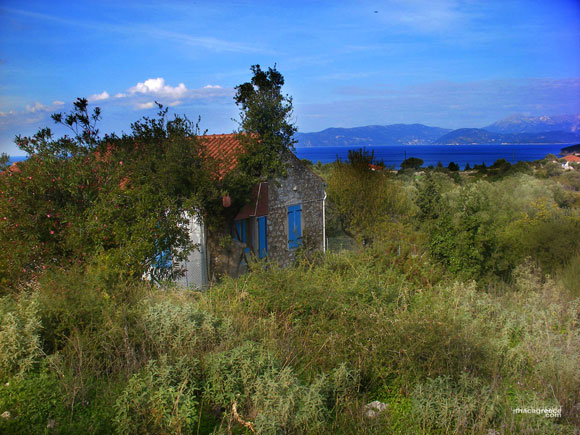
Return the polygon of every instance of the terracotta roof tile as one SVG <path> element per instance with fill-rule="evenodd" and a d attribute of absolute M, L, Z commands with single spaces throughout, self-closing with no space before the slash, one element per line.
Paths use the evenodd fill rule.
<path fill-rule="evenodd" d="M 569 162 L 580 162 L 580 157 L 573 155 L 567 155 L 563 157 Z"/>
<path fill-rule="evenodd" d="M 230 134 L 224 134 L 208 135 L 199 137 L 201 145 L 205 146 L 208 155 L 219 162 L 219 172 L 221 178 L 236 167 L 238 163 L 238 155 L 243 152 L 243 147 L 237 137 L 237 134 L 234 133 Z"/>

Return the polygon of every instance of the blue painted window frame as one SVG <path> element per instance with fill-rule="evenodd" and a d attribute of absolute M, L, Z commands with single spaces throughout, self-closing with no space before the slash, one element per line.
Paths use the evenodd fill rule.
<path fill-rule="evenodd" d="M 288 248 L 292 250 L 292 249 L 296 249 L 301 246 L 302 242 L 302 226 L 301 217 L 302 213 L 301 204 L 292 205 L 287 207 L 288 213 Z"/>

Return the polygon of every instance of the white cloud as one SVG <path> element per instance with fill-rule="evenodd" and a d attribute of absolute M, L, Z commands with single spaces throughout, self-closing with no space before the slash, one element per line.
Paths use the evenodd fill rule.
<path fill-rule="evenodd" d="M 38 111 L 46 111 L 47 107 L 48 106 L 45 106 L 39 102 L 37 102 L 32 105 L 27 105 L 26 107 L 26 111 L 30 113 L 34 113 Z"/>
<path fill-rule="evenodd" d="M 32 105 L 27 105 L 25 111 L 29 113 L 44 112 L 55 110 L 57 108 L 65 104 L 64 103 L 64 102 L 56 100 L 50 105 L 45 105 L 39 102 L 36 102 Z"/>
<path fill-rule="evenodd" d="M 164 79 L 160 77 L 154 79 L 149 79 L 142 83 L 139 83 L 127 91 L 131 94 L 138 94 L 136 93 L 151 95 L 175 98 L 182 98 L 188 91 L 185 85 L 182 83 L 175 87 L 166 84 Z"/>
<path fill-rule="evenodd" d="M 208 84 L 201 88 L 189 89 L 184 83 L 180 83 L 176 86 L 169 85 L 162 76 L 155 78 L 150 78 L 131 87 L 124 92 L 115 93 L 115 99 L 126 102 L 133 105 L 136 109 L 145 109 L 153 107 L 151 101 L 152 99 L 170 107 L 180 105 L 192 100 L 206 100 L 223 97 L 229 97 L 233 96 L 234 90 L 230 88 L 225 88 L 216 84 Z"/>
<path fill-rule="evenodd" d="M 145 103 L 136 104 L 139 109 L 149 109 L 154 107 L 155 105 L 155 103 L 153 102 L 147 102 Z"/>
<path fill-rule="evenodd" d="M 94 94 L 87 98 L 89 102 L 106 100 L 110 98 L 110 96 L 107 91 L 103 91 L 102 93 L 98 94 Z"/>

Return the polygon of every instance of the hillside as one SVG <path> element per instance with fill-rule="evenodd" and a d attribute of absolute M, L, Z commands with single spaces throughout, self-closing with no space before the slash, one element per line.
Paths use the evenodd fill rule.
<path fill-rule="evenodd" d="M 359 147 L 371 145 L 400 144 L 429 144 L 438 138 L 451 130 L 437 127 L 431 127 L 420 124 L 396 124 L 392 125 L 378 125 L 350 128 L 329 128 L 320 132 L 306 133 L 297 133 L 298 147 L 342 146 Z"/>
<path fill-rule="evenodd" d="M 576 144 L 578 145 L 573 145 L 563 148 L 562 147 L 561 153 L 564 154 L 575 153 L 579 153 L 580 151 L 580 144 Z"/>
<path fill-rule="evenodd" d="M 318 132 L 300 133 L 295 134 L 298 147 L 323 147 L 327 146 L 336 147 L 343 146 L 352 148 L 365 146 L 390 145 L 464 144 L 515 144 L 538 143 L 562 143 L 566 144 L 580 142 L 580 115 L 526 117 L 519 115 L 514 115 L 482 128 L 462 128 L 455 130 L 418 124 L 373 125 L 350 128 L 329 128 Z"/>
<path fill-rule="evenodd" d="M 557 131 L 577 133 L 580 132 L 580 115 L 541 116 L 535 117 L 528 117 L 520 115 L 513 115 L 485 127 L 485 130 L 496 133 L 530 133 L 553 132 Z"/>
<path fill-rule="evenodd" d="M 468 128 L 464 128 L 452 131 L 437 139 L 433 144 L 450 145 L 477 144 L 518 144 L 563 143 L 573 143 L 580 140 L 580 135 L 572 132 L 554 131 L 535 133 L 501 134 L 488 131 L 484 129 Z"/>

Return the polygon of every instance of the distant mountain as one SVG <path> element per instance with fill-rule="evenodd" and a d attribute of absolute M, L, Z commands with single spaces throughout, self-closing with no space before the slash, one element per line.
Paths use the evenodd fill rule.
<path fill-rule="evenodd" d="M 485 130 L 496 133 L 538 133 L 560 131 L 565 132 L 580 133 L 580 115 L 570 115 L 548 116 L 528 117 L 520 115 L 513 115 L 488 126 L 484 127 Z"/>
<path fill-rule="evenodd" d="M 352 148 L 376 145 L 449 144 L 514 144 L 537 143 L 562 143 L 567 144 L 580 142 L 580 115 L 526 117 L 519 115 L 514 115 L 483 128 L 463 128 L 454 130 L 417 124 L 374 125 L 350 128 L 329 128 L 320 132 L 304 133 L 296 133 L 295 137 L 298 141 L 297 147 L 347 146 Z"/>
<path fill-rule="evenodd" d="M 485 129 L 464 128 L 451 131 L 444 135 L 432 143 L 437 144 L 453 145 L 470 144 L 519 144 L 562 143 L 567 144 L 580 141 L 580 134 L 562 131 L 550 131 L 534 133 L 504 134 L 491 132 Z"/>
<path fill-rule="evenodd" d="M 358 147 L 373 145 L 416 144 L 429 144 L 434 142 L 437 138 L 452 130 L 436 127 L 431 127 L 420 124 L 394 124 L 382 126 L 378 125 L 350 128 L 329 128 L 320 132 L 308 133 L 296 133 L 295 137 L 298 141 L 297 147 L 341 146 Z"/>

